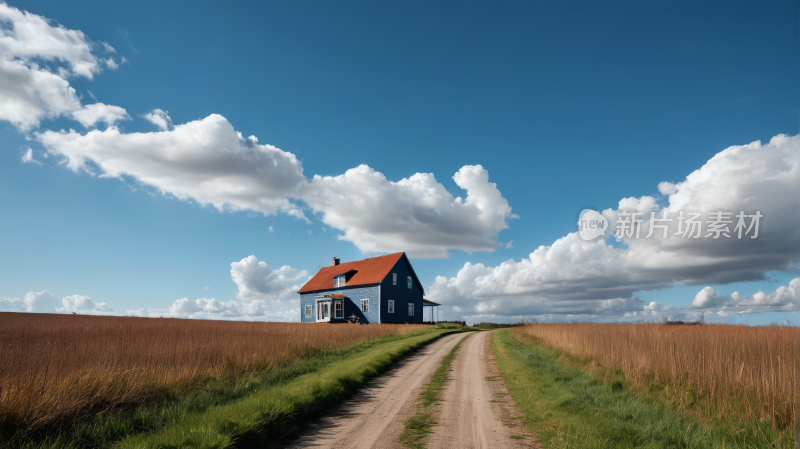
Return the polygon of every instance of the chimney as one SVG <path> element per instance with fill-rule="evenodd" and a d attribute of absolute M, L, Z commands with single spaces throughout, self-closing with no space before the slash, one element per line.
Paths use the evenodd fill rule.
<path fill-rule="evenodd" d="M 334 257 L 333 260 L 333 266 L 338 266 L 340 262 L 340 259 Z"/>

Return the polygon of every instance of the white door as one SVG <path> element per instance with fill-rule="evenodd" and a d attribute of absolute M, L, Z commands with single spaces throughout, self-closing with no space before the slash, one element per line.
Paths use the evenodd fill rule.
<path fill-rule="evenodd" d="M 331 315 L 331 300 L 326 300 L 322 301 L 317 301 L 317 322 L 329 322 Z"/>

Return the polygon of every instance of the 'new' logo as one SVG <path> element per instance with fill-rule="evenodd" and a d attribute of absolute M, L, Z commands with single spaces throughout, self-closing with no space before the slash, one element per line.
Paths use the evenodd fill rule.
<path fill-rule="evenodd" d="M 584 209 L 580 214 L 578 224 L 580 237 L 585 240 L 591 240 L 604 235 L 609 225 L 608 221 L 599 212 L 589 209 Z"/>

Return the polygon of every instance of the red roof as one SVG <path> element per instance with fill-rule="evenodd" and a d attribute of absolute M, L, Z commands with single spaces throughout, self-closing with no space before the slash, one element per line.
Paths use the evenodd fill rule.
<path fill-rule="evenodd" d="M 357 261 L 343 263 L 333 266 L 324 267 L 297 292 L 300 294 L 317 291 L 334 289 L 334 277 L 354 270 L 357 272 L 346 278 L 346 286 L 351 286 L 372 284 L 376 284 L 382 282 L 391 270 L 404 254 L 403 252 L 393 254 L 364 259 Z"/>

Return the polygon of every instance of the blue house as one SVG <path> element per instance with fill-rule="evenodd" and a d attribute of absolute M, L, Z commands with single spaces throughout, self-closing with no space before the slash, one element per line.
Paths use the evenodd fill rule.
<path fill-rule="evenodd" d="M 343 263 L 334 257 L 333 265 L 323 268 L 298 291 L 301 296 L 301 322 L 344 322 L 353 317 L 361 323 L 421 323 L 423 319 L 423 288 L 404 252 Z M 435 304 L 427 300 L 428 305 Z"/>

